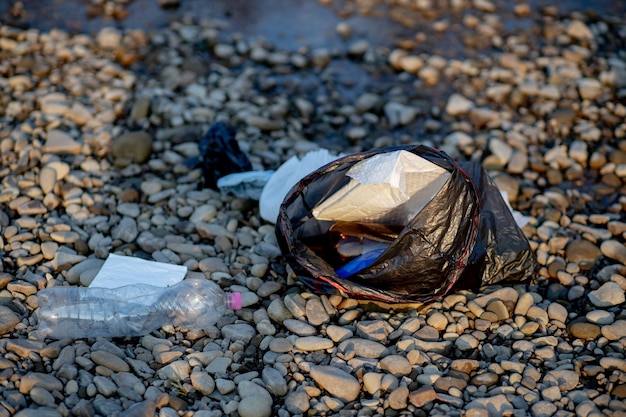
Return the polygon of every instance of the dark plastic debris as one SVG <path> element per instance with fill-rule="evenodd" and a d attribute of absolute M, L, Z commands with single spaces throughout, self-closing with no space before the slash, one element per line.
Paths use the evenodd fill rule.
<path fill-rule="evenodd" d="M 217 182 L 220 178 L 232 173 L 251 171 L 252 167 L 251 163 L 247 156 L 240 149 L 238 143 L 235 138 L 235 131 L 222 122 L 214 123 L 201 140 L 199 144 L 199 148 L 201 159 L 201 164 L 204 180 L 204 186 L 213 189 L 217 189 Z"/>
<path fill-rule="evenodd" d="M 477 288 L 482 285 L 503 282 L 527 282 L 532 280 L 537 268 L 536 259 L 525 236 L 515 222 L 512 215 L 497 188 L 480 165 L 472 162 L 459 164 L 442 151 L 420 145 L 386 148 L 342 157 L 311 173 L 292 188 L 281 205 L 276 228 L 278 242 L 284 255 L 302 282 L 318 293 L 339 293 L 350 297 L 391 302 L 428 302 L 443 297 L 453 288 Z M 429 202 L 399 231 L 382 224 L 364 228 L 361 223 L 351 229 L 346 225 L 341 225 L 340 239 L 356 239 L 361 246 L 362 255 L 347 260 L 340 252 L 339 246 L 343 243 L 331 229 L 338 225 L 314 218 L 313 209 L 346 185 L 349 180 L 345 173 L 358 162 L 377 154 L 405 150 L 419 156 L 451 173 L 448 180 Z"/>

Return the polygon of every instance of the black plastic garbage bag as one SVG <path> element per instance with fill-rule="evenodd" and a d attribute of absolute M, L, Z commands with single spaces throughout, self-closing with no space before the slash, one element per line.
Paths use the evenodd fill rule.
<path fill-rule="evenodd" d="M 233 129 L 221 122 L 217 122 L 206 132 L 199 143 L 199 149 L 201 160 L 201 165 L 204 181 L 204 186 L 213 189 L 217 189 L 217 182 L 220 178 L 232 173 L 251 171 L 252 165 L 246 154 L 241 151 L 235 137 L 235 133 Z"/>
<path fill-rule="evenodd" d="M 498 190 L 481 166 L 475 163 L 457 163 L 442 151 L 420 145 L 380 149 L 342 157 L 308 175 L 292 188 L 282 203 L 276 225 L 277 239 L 283 253 L 301 281 L 318 293 L 339 293 L 351 297 L 391 302 L 428 302 L 444 296 L 454 287 L 472 288 L 504 281 L 523 282 L 531 280 L 536 272 L 536 260 L 527 240 L 515 222 L 511 213 Z M 356 164 L 376 155 L 400 150 L 408 151 L 444 169 L 450 174 L 447 181 L 425 206 L 402 227 L 384 224 L 335 222 L 316 218 L 313 213 L 321 204 L 347 185 L 351 179 L 345 174 Z M 365 263 L 350 271 L 350 254 L 341 253 L 340 244 L 352 248 L 355 243 L 373 249 L 363 257 Z"/>

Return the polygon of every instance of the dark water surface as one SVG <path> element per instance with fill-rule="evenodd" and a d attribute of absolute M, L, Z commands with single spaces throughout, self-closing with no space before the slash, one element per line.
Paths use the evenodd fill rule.
<path fill-rule="evenodd" d="M 383 0 L 333 0 L 320 2 L 319 0 L 181 0 L 179 7 L 167 9 L 160 6 L 158 0 L 132 0 L 124 7 L 128 17 L 119 20 L 101 15 L 91 16 L 94 7 L 88 8 L 88 0 L 22 0 L 22 13 L 17 17 L 12 14 L 16 0 L 0 0 L 0 21 L 17 27 L 47 30 L 57 28 L 73 32 L 94 33 L 106 26 L 115 26 L 121 28 L 137 28 L 149 31 L 164 27 L 173 19 L 191 16 L 195 19 L 216 19 L 228 23 L 228 32 L 238 32 L 247 37 L 263 37 L 279 49 L 294 50 L 302 46 L 315 47 L 332 47 L 345 42 L 336 32 L 336 25 L 343 20 L 354 30 L 350 40 L 365 39 L 379 45 L 391 46 L 404 39 L 415 39 L 415 33 L 420 32 L 427 34 L 425 48 L 449 56 L 459 52 L 463 47 L 461 40 L 463 33 L 462 17 L 467 14 L 480 15 L 476 9 L 467 9 L 460 12 L 451 10 L 448 1 L 433 0 L 433 7 L 425 12 L 405 7 L 390 6 Z M 543 8 L 551 6 L 561 15 L 579 12 L 594 17 L 607 17 L 626 22 L 626 0 L 567 0 L 561 1 L 527 0 L 532 13 L 524 17 L 515 17 L 513 10 L 518 1 L 493 0 L 497 15 L 507 33 L 527 30 Z M 444 33 L 435 33 L 432 29 L 432 22 L 445 19 L 451 24 Z"/>

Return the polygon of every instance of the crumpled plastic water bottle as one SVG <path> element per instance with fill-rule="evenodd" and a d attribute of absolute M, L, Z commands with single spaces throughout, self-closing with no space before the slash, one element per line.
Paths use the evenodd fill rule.
<path fill-rule="evenodd" d="M 38 314 L 39 322 L 37 337 L 60 339 L 72 338 L 141 336 L 158 329 L 164 325 L 169 324 L 191 330 L 205 329 L 213 325 L 229 310 L 239 310 L 242 306 L 241 294 L 237 292 L 225 293 L 215 282 L 201 279 L 188 279 L 168 287 L 161 287 L 142 284 L 123 286 L 118 288 L 62 287 L 47 288 L 37 293 L 40 303 Z"/>

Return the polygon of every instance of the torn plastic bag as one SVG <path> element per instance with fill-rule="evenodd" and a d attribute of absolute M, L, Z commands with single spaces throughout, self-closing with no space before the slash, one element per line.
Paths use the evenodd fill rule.
<path fill-rule="evenodd" d="M 536 269 L 536 260 L 527 240 L 515 222 L 509 209 L 497 188 L 480 165 L 473 163 L 457 163 L 442 151 L 419 145 L 387 148 L 342 157 L 318 169 L 298 182 L 286 196 L 280 208 L 276 226 L 277 239 L 283 253 L 301 281 L 318 293 L 341 293 L 346 296 L 390 302 L 427 302 L 445 296 L 454 286 L 475 289 L 481 285 L 507 281 L 524 282 L 532 279 Z M 397 155 L 389 166 L 397 172 L 380 174 L 377 169 L 359 169 L 359 165 L 370 159 L 393 153 Z M 376 189 L 379 184 L 365 184 L 373 178 L 387 180 L 389 187 Z M 422 167 L 409 174 L 416 159 L 405 158 L 406 153 L 419 157 Z M 351 206 L 342 212 L 328 202 L 342 200 Z M 395 209 L 384 202 L 395 198 L 399 205 Z M 377 167 L 383 167 L 390 159 L 377 160 Z M 421 181 L 421 175 L 431 176 L 429 181 Z M 363 209 L 373 201 L 373 209 Z M 361 184 L 355 188 L 355 177 Z M 427 184 L 438 181 L 434 188 Z M 350 201 L 351 197 L 359 199 L 356 203 Z"/>

